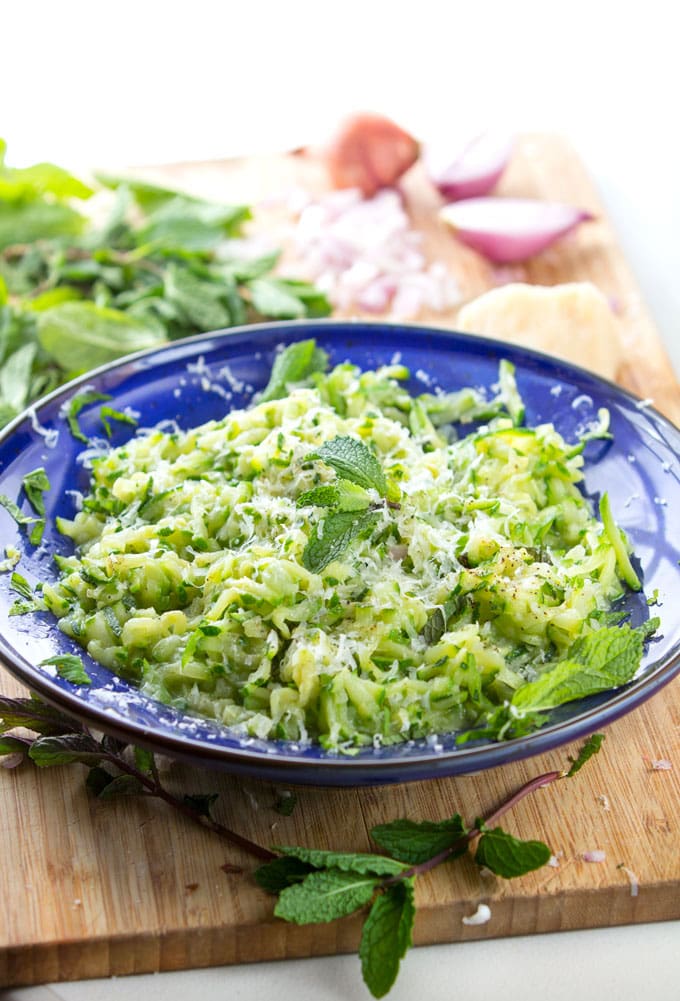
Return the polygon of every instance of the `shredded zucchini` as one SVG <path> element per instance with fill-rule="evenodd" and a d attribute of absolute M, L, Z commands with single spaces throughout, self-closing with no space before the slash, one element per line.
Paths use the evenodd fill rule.
<path fill-rule="evenodd" d="M 345 363 L 288 385 L 286 395 L 265 393 L 263 401 L 183 433 L 143 432 L 94 461 L 90 493 L 73 521 L 60 520 L 60 529 L 76 543 L 76 555 L 60 560 L 61 581 L 44 589 L 44 599 L 65 633 L 77 639 L 94 658 L 157 699 L 257 737 L 316 742 L 341 751 L 467 729 L 481 724 L 599 624 L 598 620 L 637 578 L 628 560 L 626 544 L 605 502 L 602 527 L 580 489 L 584 457 L 550 425 L 520 427 L 524 410 L 511 365 L 501 364 L 498 395 L 491 400 L 474 388 L 413 398 L 402 384 L 409 374 L 401 365 L 365 372 Z M 349 438 L 364 444 L 384 477 L 377 490 L 368 472 L 352 477 L 352 449 L 344 467 L 317 457 L 332 455 L 327 443 Z"/>

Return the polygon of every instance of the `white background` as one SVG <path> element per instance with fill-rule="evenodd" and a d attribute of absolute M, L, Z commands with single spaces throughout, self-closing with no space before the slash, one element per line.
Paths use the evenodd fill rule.
<path fill-rule="evenodd" d="M 562 3 L 347 0 L 267 3 L 262 0 L 167 2 L 14 2 L 0 16 L 0 134 L 7 138 L 11 164 L 50 159 L 74 168 L 210 158 L 297 145 L 319 139 L 346 112 L 364 107 L 388 114 L 423 139 L 498 122 L 517 130 L 545 130 L 567 134 L 593 174 L 652 312 L 680 373 L 678 238 L 680 232 L 679 43 L 672 3 L 578 2 Z M 680 922 L 417 950 L 409 958 L 392 998 L 538 999 L 654 997 L 655 1001 L 676 1001 L 680 994 Z M 5 996 L 26 1001 L 46 1001 L 57 996 L 73 1001 L 128 1001 L 141 996 L 169 1001 L 199 994 L 207 1001 L 219 998 L 334 1001 L 366 998 L 355 957 L 347 957 L 15 991 Z"/>

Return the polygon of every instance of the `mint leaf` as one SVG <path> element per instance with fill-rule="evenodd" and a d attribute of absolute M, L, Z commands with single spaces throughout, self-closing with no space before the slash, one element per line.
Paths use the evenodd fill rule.
<path fill-rule="evenodd" d="M 29 744 L 27 740 L 18 737 L 10 736 L 0 736 L 0 755 L 19 753 L 25 754 L 28 750 Z"/>
<path fill-rule="evenodd" d="M 291 816 L 295 810 L 297 803 L 297 798 L 294 793 L 287 791 L 282 791 L 277 797 L 273 807 L 276 812 L 283 816 Z"/>
<path fill-rule="evenodd" d="M 18 525 L 23 526 L 35 524 L 38 520 L 29 515 L 24 515 L 16 503 L 4 494 L 0 494 L 0 506 L 4 507 Z"/>
<path fill-rule="evenodd" d="M 56 666 L 59 676 L 72 683 L 78 685 L 89 685 L 92 683 L 90 677 L 85 670 L 81 657 L 77 655 L 69 654 L 56 655 L 40 662 L 40 666 L 51 665 Z"/>
<path fill-rule="evenodd" d="M 338 511 L 327 516 L 320 525 L 313 528 L 313 533 L 302 554 L 302 565 L 312 573 L 318 573 L 341 555 L 355 539 L 364 534 L 370 533 L 377 520 L 377 513 L 368 511 L 356 512 Z"/>
<path fill-rule="evenodd" d="M 29 600 L 33 600 L 33 591 L 30 584 L 28 582 L 22 575 L 15 571 L 11 574 L 10 583 L 10 588 L 21 595 L 23 597 Z"/>
<path fill-rule="evenodd" d="M 137 746 L 133 749 L 135 765 L 140 771 L 148 774 L 153 771 L 154 763 L 154 756 L 152 752 Z"/>
<path fill-rule="evenodd" d="M 387 493 L 387 482 L 381 466 L 377 458 L 363 442 L 348 436 L 340 436 L 324 443 L 318 451 L 308 456 L 309 459 L 319 459 L 334 468 L 338 475 L 366 489 L 375 488 L 383 498 Z"/>
<path fill-rule="evenodd" d="M 615 553 L 618 571 L 623 580 L 635 591 L 639 591 L 642 585 L 631 563 L 627 548 L 626 536 L 616 524 L 612 512 L 608 494 L 604 493 L 600 499 L 599 508 L 605 531 Z"/>
<path fill-rule="evenodd" d="M 110 781 L 105 783 L 97 794 L 99 799 L 109 799 L 122 796 L 134 795 L 138 795 L 144 792 L 144 786 L 138 777 L 131 775 L 123 774 L 113 777 Z"/>
<path fill-rule="evenodd" d="M 626 625 L 602 628 L 576 641 L 569 650 L 565 658 L 534 681 L 517 690 L 513 696 L 512 703 L 518 709 L 533 711 L 543 711 L 583 697 L 623 685 L 632 679 L 641 664 L 644 638 L 659 625 L 659 619 L 652 619 L 643 627 L 634 629 Z"/>
<path fill-rule="evenodd" d="M 69 400 L 66 415 L 67 420 L 71 433 L 73 437 L 87 444 L 88 440 L 87 436 L 82 432 L 78 420 L 78 415 L 84 407 L 94 402 L 110 400 L 110 394 L 103 394 L 93 390 L 87 390 L 83 392 L 75 395 Z"/>
<path fill-rule="evenodd" d="M 251 281 L 249 285 L 253 307 L 264 316 L 282 319 L 298 319 L 306 316 L 306 310 L 304 304 L 292 291 L 279 281 L 269 278 L 258 278 Z"/>
<path fill-rule="evenodd" d="M 277 894 L 288 887 L 303 881 L 309 873 L 313 871 L 313 867 L 297 858 L 293 857 L 280 857 L 259 867 L 254 873 L 255 880 L 263 889 L 270 893 Z"/>
<path fill-rule="evenodd" d="M 98 765 L 89 768 L 85 784 L 88 792 L 95 797 L 99 797 L 107 786 L 114 781 L 115 776 Z"/>
<path fill-rule="evenodd" d="M 77 721 L 63 714 L 56 709 L 36 698 L 11 699 L 0 695 L 0 733 L 16 727 L 22 727 L 49 736 L 80 731 L 81 727 Z"/>
<path fill-rule="evenodd" d="M 569 757 L 571 765 L 567 773 L 567 777 L 571 777 L 577 773 L 592 756 L 598 753 L 605 738 L 603 734 L 596 733 L 589 736 L 581 748 L 576 758 Z"/>
<path fill-rule="evenodd" d="M 283 890 L 274 910 L 275 915 L 285 920 L 300 924 L 328 922 L 350 914 L 366 905 L 371 899 L 380 881 L 374 876 L 332 868 L 310 873 L 301 883 L 297 883 Z"/>
<path fill-rule="evenodd" d="M 138 422 L 135 418 L 124 412 L 116 409 L 108 405 L 103 405 L 100 409 L 100 419 L 104 428 L 107 437 L 111 438 L 113 432 L 109 421 L 113 420 L 133 426 L 137 426 Z"/>
<path fill-rule="evenodd" d="M 43 467 L 39 467 L 26 474 L 23 478 L 22 483 L 26 496 L 36 513 L 45 516 L 45 507 L 43 494 L 50 489 L 50 483 L 45 470 Z"/>
<path fill-rule="evenodd" d="M 387 891 L 377 897 L 364 924 L 359 951 L 364 982 L 374 997 L 381 998 L 389 992 L 397 977 L 401 960 L 412 943 L 412 932 L 415 916 L 413 878 L 389 887 Z"/>
<path fill-rule="evenodd" d="M 322 349 L 317 348 L 315 340 L 310 339 L 293 343 L 275 357 L 269 382 L 260 396 L 258 402 L 266 402 L 284 397 L 288 392 L 288 385 L 302 382 L 315 372 L 323 372 L 326 368 L 328 357 Z"/>
<path fill-rule="evenodd" d="M 340 494 L 337 485 L 320 485 L 301 494 L 296 501 L 296 507 L 302 507 L 311 506 L 333 508 L 339 506 Z"/>
<path fill-rule="evenodd" d="M 208 794 L 204 794 L 184 795 L 181 801 L 202 816 L 209 818 L 211 817 L 211 809 L 213 805 L 219 797 L 219 793 L 212 793 Z"/>
<path fill-rule="evenodd" d="M 34 546 L 38 546 L 42 540 L 45 527 L 45 520 L 41 518 L 36 520 L 31 529 L 29 535 L 29 542 Z"/>
<path fill-rule="evenodd" d="M 423 863 L 456 844 L 468 832 L 460 814 L 455 814 L 452 818 L 438 822 L 425 821 L 419 822 L 403 819 L 374 827 L 370 833 L 374 841 L 394 858 L 411 865 Z M 468 845 L 464 844 L 450 858 L 455 858 L 465 853 Z"/>
<path fill-rule="evenodd" d="M 551 856 L 550 848 L 541 841 L 521 841 L 497 827 L 482 834 L 478 844 L 475 859 L 476 863 L 487 868 L 497 875 L 507 878 L 514 878 L 539 868 L 546 864 Z"/>
<path fill-rule="evenodd" d="M 156 346 L 167 339 L 132 315 L 119 310 L 97 305 L 93 302 L 76 301 L 63 303 L 41 312 L 37 315 L 38 335 L 40 344 L 56 363 L 68 372 L 85 371 L 113 360 L 121 355 Z"/>
<path fill-rule="evenodd" d="M 380 875 L 395 875 L 403 871 L 405 867 L 399 862 L 384 856 L 367 853 L 360 853 L 338 852 L 305 848 L 294 846 L 275 846 L 274 850 L 285 856 L 293 857 L 312 866 L 316 869 L 336 869 L 345 872 Z"/>
<path fill-rule="evenodd" d="M 28 756 L 40 767 L 50 767 L 78 762 L 92 766 L 99 764 L 103 755 L 98 744 L 92 738 L 82 734 L 66 734 L 68 735 L 39 737 L 31 746 Z"/>
<path fill-rule="evenodd" d="M 356 511 L 363 510 L 368 507 L 371 500 L 364 489 L 347 480 L 339 479 L 336 484 L 321 485 L 303 493 L 298 497 L 296 502 L 298 507 L 311 506 L 334 508 L 344 511 Z"/>

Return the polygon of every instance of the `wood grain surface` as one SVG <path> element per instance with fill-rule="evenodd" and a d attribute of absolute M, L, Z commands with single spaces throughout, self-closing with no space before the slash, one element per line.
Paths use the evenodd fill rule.
<path fill-rule="evenodd" d="M 352 918 L 326 925 L 299 927 L 272 918 L 272 899 L 251 882 L 252 860 L 157 802 L 138 798 L 108 802 L 92 800 L 84 793 L 84 770 L 74 767 L 41 771 L 26 765 L 0 772 L 0 836 L 4 850 L 0 874 L 0 987 L 54 981 L 353 951 L 357 947 L 360 921 Z M 418 882 L 415 941 L 421 944 L 680 918 L 680 682 L 676 681 L 632 714 L 609 727 L 604 750 L 574 781 L 553 785 L 520 804 L 503 823 L 513 834 L 545 839 L 561 862 L 510 882 L 482 876 L 471 860 L 440 868 Z M 278 790 L 269 783 L 242 780 L 167 763 L 165 774 L 170 787 L 186 792 L 220 792 L 216 815 L 229 826 L 261 843 L 298 843 L 323 848 L 367 850 L 369 828 L 394 818 L 439 819 L 461 809 L 470 818 L 486 812 L 529 777 L 563 766 L 571 747 L 470 777 L 360 790 L 297 789 L 297 808 L 287 819 L 273 810 Z M 616 301 L 622 322 L 627 357 L 619 381 L 642 397 L 651 397 L 670 418 L 680 422 L 680 396 L 671 365 L 583 166 L 560 137 L 534 136 L 524 138 L 501 187 L 502 193 L 552 198 L 576 203 L 594 212 L 599 219 L 516 272 L 519 278 L 541 284 L 590 279 Z M 144 169 L 145 176 L 229 201 L 253 201 L 301 183 L 319 189 L 324 179 L 312 162 L 298 156 L 275 156 L 237 161 Z M 432 218 L 436 198 L 415 170 L 405 184 L 409 209 L 431 257 L 447 261 L 467 299 L 497 281 L 488 263 L 455 242 Z M 460 920 L 481 902 L 489 903 L 493 917 L 486 926 L 468 927 Z M 263 228 L 284 225 L 272 201 L 257 214 Z M 22 690 L 5 671 L 0 671 L 0 691 L 14 695 Z M 455 326 L 455 313 L 422 317 L 439 326 Z M 606 862 L 585 863 L 583 851 L 604 849 Z M 675 770 L 654 771 L 651 760 L 669 758 Z M 640 891 L 634 897 L 626 868 L 638 878 Z M 224 872 L 225 861 L 244 867 L 242 874 Z"/>

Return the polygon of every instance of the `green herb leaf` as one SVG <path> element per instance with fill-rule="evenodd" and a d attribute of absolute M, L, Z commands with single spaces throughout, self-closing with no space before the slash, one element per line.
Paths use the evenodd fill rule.
<path fill-rule="evenodd" d="M 380 875 L 395 875 L 403 871 L 406 867 L 399 862 L 385 856 L 366 853 L 339 852 L 305 848 L 294 846 L 276 846 L 274 850 L 287 857 L 293 857 L 312 866 L 316 869 L 336 869 L 345 872 Z"/>
<path fill-rule="evenodd" d="M 76 733 L 81 730 L 81 725 L 75 720 L 36 698 L 11 699 L 0 695 L 0 732 L 4 732 L 15 727 L 23 727 L 46 736 L 50 736 L 72 732 Z"/>
<path fill-rule="evenodd" d="M 68 402 L 68 407 L 66 412 L 66 416 L 69 427 L 73 437 L 87 444 L 88 439 L 81 429 L 78 420 L 78 416 L 83 408 L 94 402 L 109 400 L 111 398 L 109 394 L 104 394 L 89 389 L 81 393 L 74 395 Z"/>
<path fill-rule="evenodd" d="M 209 794 L 202 794 L 184 795 L 182 798 L 183 803 L 202 816 L 209 818 L 211 817 L 211 809 L 213 805 L 219 797 L 219 793 L 213 793 Z"/>
<path fill-rule="evenodd" d="M 377 521 L 377 513 L 368 511 L 358 512 L 338 511 L 327 516 L 320 525 L 313 528 L 313 533 L 302 554 L 302 565 L 312 573 L 318 573 L 333 561 L 341 556 L 352 542 L 360 536 L 370 534 Z"/>
<path fill-rule="evenodd" d="M 13 352 L 3 363 L 0 372 L 0 396 L 10 411 L 17 413 L 22 410 L 29 400 L 32 372 L 37 353 L 37 345 L 33 343 L 26 343 Z"/>
<path fill-rule="evenodd" d="M 306 316 L 306 309 L 304 303 L 289 289 L 281 282 L 275 279 L 259 278 L 253 280 L 249 285 L 253 307 L 264 316 L 279 319 L 298 319 Z"/>
<path fill-rule="evenodd" d="M 371 899 L 380 881 L 373 876 L 363 875 L 357 872 L 346 872 L 336 868 L 312 872 L 301 882 L 288 887 L 281 892 L 274 911 L 276 916 L 297 924 L 305 924 L 331 921 L 348 915 L 365 906 Z"/>
<path fill-rule="evenodd" d="M 0 755 L 4 755 L 17 753 L 26 754 L 29 747 L 29 741 L 22 738 L 11 736 L 0 736 Z"/>
<path fill-rule="evenodd" d="M 366 509 L 370 502 L 370 498 L 364 489 L 344 479 L 340 479 L 334 484 L 320 485 L 300 495 L 296 502 L 298 507 L 312 506 L 334 508 L 343 511 L 358 511 Z"/>
<path fill-rule="evenodd" d="M 49 665 L 56 666 L 58 674 L 66 680 L 77 685 L 89 685 L 93 682 L 85 670 L 81 657 L 73 654 L 63 654 L 61 655 L 56 655 L 40 662 L 40 666 Z"/>
<path fill-rule="evenodd" d="M 36 241 L 75 236 L 83 230 L 85 223 L 85 218 L 67 204 L 37 200 L 30 202 L 4 202 L 0 214 L 0 250 L 13 245 L 30 244 Z"/>
<path fill-rule="evenodd" d="M 41 737 L 34 741 L 29 751 L 29 756 L 39 767 L 50 767 L 78 762 L 91 766 L 97 765 L 101 761 L 102 753 L 97 743 L 90 737 L 83 734 L 68 734 L 66 735 Z"/>
<path fill-rule="evenodd" d="M 379 895 L 375 900 L 363 927 L 359 953 L 364 981 L 374 997 L 381 998 L 389 992 L 397 977 L 401 960 L 412 943 L 412 936 L 415 914 L 413 878 L 389 887 L 387 891 Z"/>
<path fill-rule="evenodd" d="M 643 644 L 649 629 L 658 629 L 659 619 L 652 619 L 643 627 L 634 629 L 626 625 L 602 628 L 576 641 L 568 652 L 566 658 L 537 678 L 515 692 L 511 702 L 516 708 L 531 711 L 543 711 L 583 697 L 623 685 L 632 680 L 640 665 L 643 651 Z"/>
<path fill-rule="evenodd" d="M 103 405 L 100 409 L 100 419 L 104 428 L 107 437 L 111 439 L 112 433 L 110 422 L 112 420 L 132 426 L 137 426 L 138 422 L 136 418 L 122 411 L 116 409 L 108 405 Z"/>
<path fill-rule="evenodd" d="M 270 380 L 259 398 L 259 402 L 266 402 L 284 397 L 288 392 L 288 386 L 303 382 L 314 372 L 323 372 L 327 365 L 328 357 L 322 349 L 317 348 L 315 340 L 310 339 L 296 342 L 290 345 L 275 357 L 271 372 Z"/>
<path fill-rule="evenodd" d="M 26 474 L 23 478 L 22 483 L 26 496 L 36 513 L 45 516 L 45 507 L 43 494 L 50 489 L 50 483 L 44 467 L 39 467 Z"/>
<path fill-rule="evenodd" d="M 35 523 L 37 519 L 36 519 L 31 516 L 23 514 L 17 504 L 5 495 L 0 495 L 0 506 L 4 507 L 15 521 L 18 525 L 27 525 Z"/>
<path fill-rule="evenodd" d="M 318 451 L 308 456 L 309 459 L 320 459 L 335 469 L 339 476 L 366 489 L 375 488 L 383 498 L 387 493 L 387 481 L 378 459 L 363 442 L 348 436 L 340 436 L 324 443 Z"/>
<path fill-rule="evenodd" d="M 274 806 L 274 810 L 281 815 L 287 817 L 292 815 L 297 805 L 297 798 L 294 793 L 287 791 L 282 791 L 277 797 Z"/>
<path fill-rule="evenodd" d="M 86 787 L 89 793 L 95 797 L 99 797 L 107 786 L 114 781 L 115 776 L 97 764 L 89 769 L 86 780 Z"/>
<path fill-rule="evenodd" d="M 136 746 L 133 749 L 135 764 L 138 770 L 146 774 L 152 773 L 154 766 L 154 757 L 153 753 L 143 748 Z"/>
<path fill-rule="evenodd" d="M 123 796 L 140 795 L 144 790 L 144 786 L 138 777 L 126 774 L 122 774 L 114 777 L 102 787 L 98 794 L 99 799 L 110 799 Z"/>
<path fill-rule="evenodd" d="M 303 881 L 309 873 L 313 871 L 313 867 L 306 863 L 294 857 L 279 857 L 259 867 L 254 873 L 254 878 L 263 889 L 272 894 L 277 894 L 288 887 Z"/>
<path fill-rule="evenodd" d="M 29 600 L 33 600 L 33 589 L 24 576 L 15 571 L 11 574 L 10 583 L 10 588 L 22 596 Z"/>
<path fill-rule="evenodd" d="M 45 527 L 45 523 L 44 519 L 37 519 L 34 524 L 29 534 L 29 542 L 34 546 L 38 546 L 42 540 Z"/>
<path fill-rule="evenodd" d="M 64 369 L 69 372 L 85 371 L 106 363 L 126 354 L 159 345 L 166 339 L 129 314 L 89 302 L 75 302 L 67 302 L 38 313 L 38 338 L 43 349 Z"/>
<path fill-rule="evenodd" d="M 603 734 L 596 733 L 589 736 L 581 748 L 576 758 L 569 757 L 571 765 L 567 773 L 567 777 L 571 777 L 576 774 L 591 757 L 598 753 L 605 738 Z"/>
<path fill-rule="evenodd" d="M 550 848 L 542 842 L 533 840 L 523 841 L 516 838 L 497 827 L 482 834 L 477 847 L 475 860 L 480 866 L 484 866 L 497 875 L 507 878 L 514 878 L 539 868 L 546 864 L 551 856 Z"/>
<path fill-rule="evenodd" d="M 467 832 L 463 819 L 459 814 L 455 814 L 451 819 L 437 822 L 426 821 L 417 822 L 406 819 L 401 819 L 382 825 L 378 825 L 371 830 L 371 838 L 394 858 L 410 865 L 416 865 L 429 860 L 443 851 L 450 848 L 463 838 Z M 467 842 L 449 857 L 456 858 L 465 853 L 467 849 Z"/>

